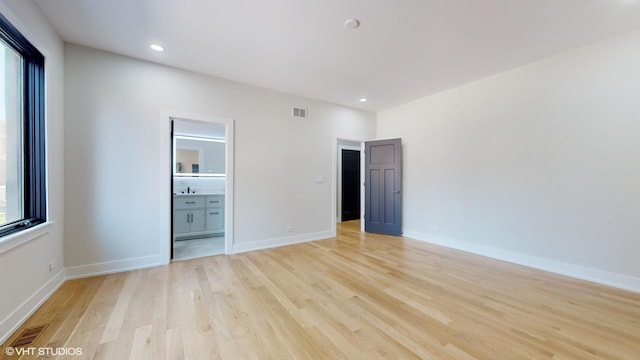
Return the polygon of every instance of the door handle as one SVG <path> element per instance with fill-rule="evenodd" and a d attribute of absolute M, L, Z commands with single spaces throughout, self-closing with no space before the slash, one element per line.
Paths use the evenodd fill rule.
<path fill-rule="evenodd" d="M 393 191 L 393 193 L 397 193 L 397 194 L 401 193 L 401 190 L 396 190 L 398 191 Z"/>

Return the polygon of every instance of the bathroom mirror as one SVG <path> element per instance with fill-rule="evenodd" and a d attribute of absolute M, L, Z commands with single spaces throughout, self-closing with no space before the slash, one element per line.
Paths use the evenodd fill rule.
<path fill-rule="evenodd" d="M 225 176 L 225 151 L 226 143 L 224 139 L 205 138 L 186 136 L 174 136 L 174 163 L 173 170 L 174 176 L 188 176 L 192 177 L 197 176 L 208 176 L 212 177 L 217 176 Z"/>

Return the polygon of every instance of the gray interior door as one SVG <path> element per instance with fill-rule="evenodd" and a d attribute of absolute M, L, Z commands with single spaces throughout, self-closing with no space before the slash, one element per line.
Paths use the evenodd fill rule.
<path fill-rule="evenodd" d="M 402 195 L 402 158 L 401 139 L 384 140 L 365 142 L 365 231 L 368 232 L 392 235 L 401 235 Z"/>

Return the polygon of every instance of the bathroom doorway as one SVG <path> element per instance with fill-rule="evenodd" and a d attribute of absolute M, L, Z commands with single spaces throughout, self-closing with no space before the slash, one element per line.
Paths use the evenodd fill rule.
<path fill-rule="evenodd" d="M 228 137 L 228 124 L 179 118 L 171 118 L 171 165 L 172 169 L 171 190 L 171 260 L 176 261 L 228 253 L 229 249 L 227 236 L 228 196 L 228 172 L 231 168 Z"/>

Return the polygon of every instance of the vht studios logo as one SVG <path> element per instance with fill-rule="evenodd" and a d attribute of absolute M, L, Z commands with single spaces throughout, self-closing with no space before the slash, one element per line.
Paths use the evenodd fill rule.
<path fill-rule="evenodd" d="M 20 356 L 26 355 L 31 356 L 37 355 L 40 356 L 82 356 L 82 348 L 64 347 L 50 348 L 52 347 L 21 347 L 15 348 L 11 347 L 7 347 L 5 350 L 6 355 L 11 356 L 15 355 Z"/>

